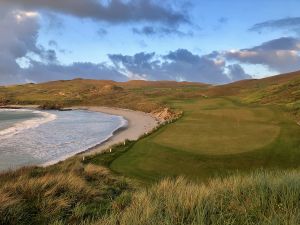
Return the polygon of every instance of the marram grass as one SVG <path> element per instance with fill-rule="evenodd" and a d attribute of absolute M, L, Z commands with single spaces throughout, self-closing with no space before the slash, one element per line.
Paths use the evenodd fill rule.
<path fill-rule="evenodd" d="M 146 190 L 141 191 L 133 195 L 131 202 L 125 210 L 114 210 L 112 214 L 97 223 L 108 225 L 118 224 L 123 225 L 177 225 L 185 225 L 300 225 L 300 171 L 292 171 L 290 172 L 257 172 L 250 175 L 236 175 L 228 178 L 211 180 L 208 184 L 195 184 L 183 178 L 174 179 L 166 179 Z"/>
<path fill-rule="evenodd" d="M 138 188 L 133 184 L 111 173 L 107 168 L 89 163 L 84 164 L 75 158 L 48 168 L 28 168 L 0 175 L 0 224 L 54 224 L 58 225 L 67 224 L 132 225 L 276 225 L 300 225 L 300 170 L 280 172 L 273 172 L 261 171 L 250 174 L 238 174 L 224 178 L 216 178 L 204 183 L 197 183 L 181 177 L 175 179 L 167 178 L 151 186 Z"/>

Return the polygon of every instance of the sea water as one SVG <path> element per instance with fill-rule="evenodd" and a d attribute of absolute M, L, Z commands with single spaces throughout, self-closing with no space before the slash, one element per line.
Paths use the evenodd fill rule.
<path fill-rule="evenodd" d="M 86 150 L 105 141 L 112 136 L 115 131 L 127 125 L 127 121 L 123 117 L 84 110 L 60 111 L 48 111 L 0 109 L 0 171 L 4 171 L 10 169 L 15 169 L 23 166 L 36 165 L 40 165 L 58 161 Z"/>

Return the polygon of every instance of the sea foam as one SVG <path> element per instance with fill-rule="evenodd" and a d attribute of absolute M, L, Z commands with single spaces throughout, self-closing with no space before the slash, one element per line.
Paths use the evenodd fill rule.
<path fill-rule="evenodd" d="M 21 109 L 0 109 L 0 112 L 6 111 L 17 112 L 22 111 L 27 112 L 31 112 L 34 114 L 38 114 L 42 117 L 30 119 L 17 123 L 16 123 L 10 127 L 3 130 L 0 130 L 0 140 L 2 140 L 10 137 L 24 131 L 28 129 L 36 128 L 45 123 L 55 120 L 57 116 L 53 114 L 46 112 L 39 111 L 35 110 Z"/>

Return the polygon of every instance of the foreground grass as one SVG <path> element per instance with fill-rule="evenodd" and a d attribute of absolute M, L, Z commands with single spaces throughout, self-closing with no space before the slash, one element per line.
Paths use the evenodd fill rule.
<path fill-rule="evenodd" d="M 91 164 L 83 164 L 79 159 L 75 158 L 59 164 L 46 168 L 25 168 L 14 172 L 10 172 L 0 175 L 0 224 L 89 224 L 102 217 L 113 207 L 113 200 L 117 198 L 124 193 L 130 190 L 129 183 L 123 178 L 112 175 L 110 171 L 104 167 L 98 166 Z"/>
<path fill-rule="evenodd" d="M 130 203 L 125 210 L 115 210 L 104 219 L 96 224 L 114 225 L 112 224 L 129 225 L 193 225 L 288 225 L 295 225 L 300 224 L 300 175 L 299 171 L 293 171 L 291 172 L 276 172 L 271 173 L 263 172 L 254 173 L 248 176 L 235 175 L 223 180 L 219 179 L 212 180 L 207 184 L 196 184 L 182 178 L 174 179 L 166 179 L 148 189 L 134 194 Z"/>
<path fill-rule="evenodd" d="M 185 178 L 168 178 L 146 187 L 141 187 L 137 190 L 135 185 L 121 177 L 117 176 L 104 167 L 95 164 L 108 164 L 115 156 L 106 154 L 101 159 L 101 155 L 90 157 L 83 163 L 76 158 L 48 168 L 28 168 L 0 175 L 0 224 L 51 224 L 61 225 L 65 224 L 106 225 L 177 225 L 241 225 L 287 225 L 296 225 L 300 223 L 300 170 L 280 172 L 260 171 L 245 175 L 237 174 L 223 179 L 219 178 L 212 179 L 204 183 L 197 183 Z"/>

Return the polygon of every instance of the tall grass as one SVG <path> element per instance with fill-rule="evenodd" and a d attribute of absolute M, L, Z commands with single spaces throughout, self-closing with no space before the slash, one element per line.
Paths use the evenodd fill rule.
<path fill-rule="evenodd" d="M 142 188 L 136 192 L 132 191 L 132 184 L 112 174 L 107 168 L 90 163 L 84 163 L 75 158 L 54 166 L 46 168 L 26 168 L 0 175 L 0 224 L 77 224 L 124 225 L 267 225 L 300 225 L 300 171 L 270 172 L 261 171 L 246 175 L 238 174 L 230 177 L 213 179 L 206 183 L 195 183 L 181 177 L 176 179 L 167 178 L 147 188 Z"/>
<path fill-rule="evenodd" d="M 71 224 L 89 224 L 103 216 L 109 210 L 114 199 L 128 189 L 128 183 L 122 178 L 118 178 L 112 175 L 109 170 L 103 167 L 90 164 L 84 166 L 78 159 L 72 160 L 47 168 L 27 168 L 19 170 L 15 172 L 10 172 L 0 175 L 0 224 Z"/>
<path fill-rule="evenodd" d="M 207 184 L 195 184 L 183 178 L 179 178 L 175 180 L 169 179 L 164 180 L 150 188 L 133 195 L 131 202 L 125 210 L 114 210 L 112 214 L 99 222 L 99 224 L 112 225 L 112 224 L 129 225 L 174 225 L 178 224 L 191 225 L 265 225 L 296 225 L 300 224 L 300 171 L 293 171 L 291 172 L 274 172 L 270 173 L 264 172 L 260 172 L 254 173 L 248 176 L 237 175 L 223 179 L 216 179 L 211 181 Z"/>

